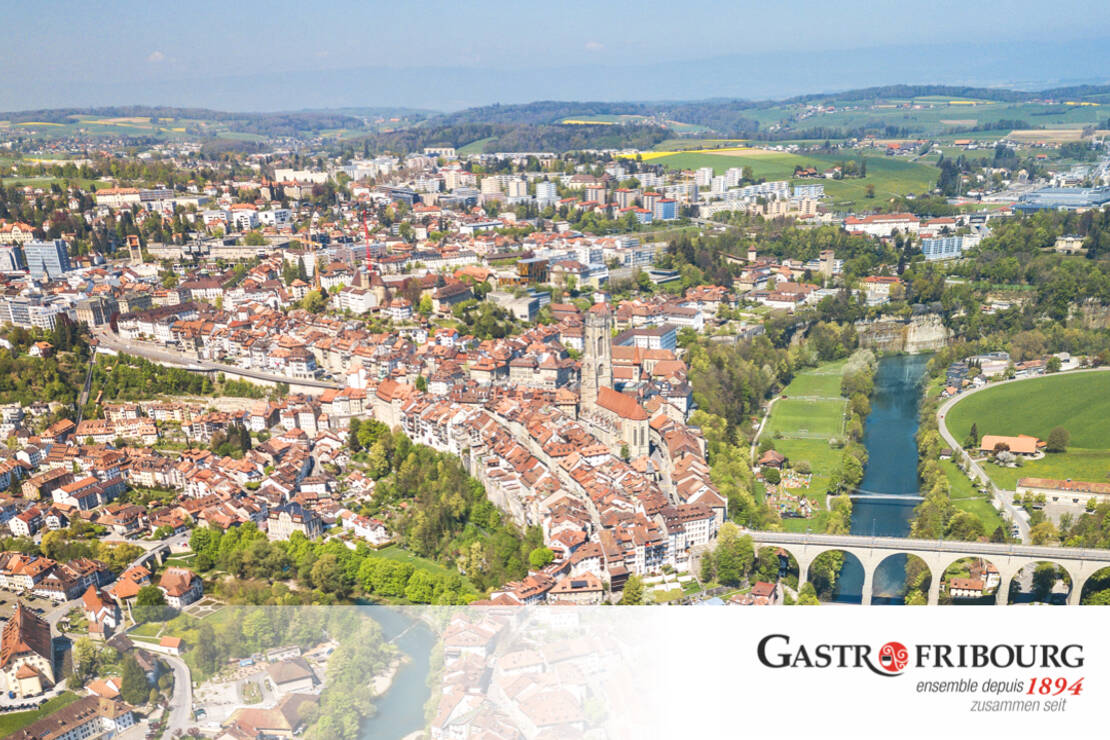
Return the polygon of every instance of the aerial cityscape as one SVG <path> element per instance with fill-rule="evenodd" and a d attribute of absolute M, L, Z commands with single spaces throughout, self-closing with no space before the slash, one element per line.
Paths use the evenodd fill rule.
<path fill-rule="evenodd" d="M 495 71 L 519 48 L 470 25 L 410 39 L 438 61 L 412 57 L 396 37 L 417 30 L 417 17 L 393 8 L 372 33 L 398 62 L 390 92 L 332 89 L 359 64 L 392 75 L 376 49 L 358 57 L 338 9 L 305 21 L 305 68 L 289 77 L 287 97 L 258 104 L 274 80 L 219 76 L 205 98 L 207 40 L 193 51 L 155 27 L 89 90 L 65 51 L 54 66 L 12 62 L 13 96 L 0 112 L 0 714 L 0 736 L 12 738 L 485 738 L 642 737 L 652 709 L 633 664 L 640 627 L 619 628 L 599 606 L 721 606 L 742 620 L 743 606 L 906 606 L 1065 606 L 1110 604 L 1110 91 L 1101 58 L 1082 68 L 999 56 L 959 75 L 943 64 L 872 69 L 885 35 L 813 50 L 839 60 L 805 78 L 765 70 L 758 84 L 726 72 L 682 86 L 670 73 L 728 50 L 711 30 L 698 57 L 660 48 L 658 86 L 583 83 L 580 97 L 562 91 L 596 62 L 599 79 L 662 38 L 635 21 L 638 42 L 556 22 L 544 62 L 524 61 L 498 92 Z M 745 54 L 803 54 L 817 26 L 800 18 L 796 49 L 747 46 Z M 166 23 L 168 10 L 140 11 L 126 23 Z M 1008 19 L 999 32 L 1036 34 L 1030 20 Z M 336 68 L 318 33 L 335 27 Z M 1037 43 L 1073 44 L 1053 26 Z M 246 42 L 226 59 L 238 65 L 253 48 Z"/>

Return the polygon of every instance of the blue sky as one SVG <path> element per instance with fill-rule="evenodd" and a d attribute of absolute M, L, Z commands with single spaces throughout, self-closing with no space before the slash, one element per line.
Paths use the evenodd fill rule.
<path fill-rule="evenodd" d="M 856 0 L 706 3 L 647 0 L 636 2 L 500 2 L 477 0 L 445 2 L 304 2 L 244 0 L 182 2 L 117 0 L 109 3 L 0 0 L 5 21 L 0 29 L 0 62 L 9 90 L 0 99 L 2 109 L 136 102 L 281 109 L 308 107 L 331 101 L 336 105 L 419 105 L 442 107 L 515 99 L 535 88 L 535 96 L 577 97 L 572 86 L 543 77 L 546 69 L 567 74 L 599 74 L 613 85 L 582 84 L 583 92 L 622 98 L 622 83 L 639 69 L 686 64 L 696 73 L 698 61 L 739 58 L 750 71 L 764 54 L 763 77 L 776 74 L 774 65 L 803 63 L 807 54 L 826 51 L 839 59 L 835 84 L 863 85 L 883 77 L 884 56 L 862 54 L 855 68 L 848 52 L 881 49 L 941 47 L 965 54 L 963 73 L 949 61 L 944 74 L 974 80 L 983 53 L 999 68 L 1006 57 L 1014 59 L 1014 79 L 986 79 L 997 84 L 1038 82 L 1036 61 L 1021 49 L 1031 42 L 1094 42 L 1110 37 L 1110 17 L 1104 2 L 1088 0 L 905 3 Z M 1100 59 L 1085 57 L 1059 67 L 1079 78 L 1100 78 L 1108 73 Z M 479 71 L 481 87 L 439 83 L 440 72 Z M 690 96 L 673 83 L 657 97 L 703 97 L 714 92 L 713 85 L 693 85 Z M 396 71 L 404 84 L 365 83 L 359 75 L 385 76 Z M 722 85 L 721 95 L 746 95 L 743 86 Z M 820 74 L 787 85 L 812 84 L 823 90 Z M 923 52 L 919 71 L 926 74 L 935 60 Z M 651 94 L 652 88 L 637 82 L 628 92 Z M 346 93 L 341 81 L 345 74 L 353 78 Z M 507 79 L 502 91 L 498 73 Z"/>

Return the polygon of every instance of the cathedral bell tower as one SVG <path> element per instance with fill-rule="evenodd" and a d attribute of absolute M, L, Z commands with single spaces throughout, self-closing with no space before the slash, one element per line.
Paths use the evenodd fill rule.
<path fill-rule="evenodd" d="M 598 396 L 599 388 L 613 386 L 611 341 L 612 317 L 607 304 L 596 304 L 588 310 L 585 319 L 584 352 L 582 361 L 580 391 L 580 406 L 582 411 L 589 411 L 595 408 Z"/>

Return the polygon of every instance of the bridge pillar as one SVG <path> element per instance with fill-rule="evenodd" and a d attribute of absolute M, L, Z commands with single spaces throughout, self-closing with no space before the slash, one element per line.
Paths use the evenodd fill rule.
<path fill-rule="evenodd" d="M 1001 606 L 1007 606 L 1011 584 L 1016 572 L 1008 570 L 1004 571 L 1000 568 L 1000 583 L 997 591 L 995 604 Z"/>
<path fill-rule="evenodd" d="M 927 597 L 927 606 L 937 606 L 939 603 L 939 598 L 940 588 L 943 572 L 931 576 Z"/>
<path fill-rule="evenodd" d="M 813 557 L 809 555 L 805 548 L 800 548 L 798 553 L 793 554 L 798 565 L 799 572 L 798 581 L 798 589 L 799 593 L 804 584 L 808 582 L 808 572 L 812 563 Z"/>
<path fill-rule="evenodd" d="M 877 566 L 869 560 L 865 561 L 861 558 L 861 562 L 863 569 L 863 579 L 861 593 L 861 605 L 868 606 L 872 604 L 873 581 L 874 571 Z"/>
<path fill-rule="evenodd" d="M 1072 583 L 1071 588 L 1068 594 L 1066 604 L 1075 606 L 1079 605 L 1081 600 L 1083 584 L 1085 584 L 1086 578 L 1081 579 L 1075 578 Z"/>

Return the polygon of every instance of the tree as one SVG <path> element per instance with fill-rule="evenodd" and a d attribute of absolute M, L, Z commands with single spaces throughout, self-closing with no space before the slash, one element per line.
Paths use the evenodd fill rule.
<path fill-rule="evenodd" d="M 814 585 L 810 582 L 806 582 L 800 590 L 797 605 L 820 605 Z"/>
<path fill-rule="evenodd" d="M 979 443 L 979 434 L 977 424 L 973 422 L 967 438 L 965 441 L 965 448 L 972 449 L 978 447 Z"/>
<path fill-rule="evenodd" d="M 718 582 L 727 585 L 739 585 L 751 570 L 755 559 L 754 545 L 750 536 L 741 536 L 739 528 L 731 522 L 727 522 L 721 528 L 714 554 Z"/>
<path fill-rule="evenodd" d="M 961 511 L 955 514 L 950 521 L 946 535 L 947 538 L 964 541 L 977 541 L 986 535 L 981 521 L 973 513 Z"/>
<path fill-rule="evenodd" d="M 434 309 L 432 299 L 430 294 L 425 293 L 421 296 L 417 310 L 420 315 L 427 317 L 431 315 Z"/>
<path fill-rule="evenodd" d="M 1050 563 L 1041 563 L 1037 565 L 1032 578 L 1033 588 L 1033 592 L 1037 601 L 1043 601 L 1047 598 L 1058 579 L 1058 575 L 1056 566 Z"/>
<path fill-rule="evenodd" d="M 134 617 L 137 622 L 153 621 L 160 618 L 166 605 L 165 597 L 161 589 L 153 585 L 147 585 L 140 588 L 136 596 L 135 606 L 132 611 Z"/>
<path fill-rule="evenodd" d="M 301 304 L 303 309 L 311 313 L 321 313 L 327 305 L 327 299 L 321 290 L 314 289 L 308 292 L 302 300 Z"/>
<path fill-rule="evenodd" d="M 138 706 L 146 702 L 149 697 L 149 689 L 146 675 L 133 655 L 128 654 L 124 659 L 122 666 L 120 696 L 127 703 Z"/>
<path fill-rule="evenodd" d="M 640 605 L 643 603 L 644 589 L 642 581 L 639 576 L 631 575 L 626 582 L 618 605 Z"/>
<path fill-rule="evenodd" d="M 773 467 L 769 467 L 762 471 L 765 479 L 769 483 L 776 486 L 781 480 L 781 474 L 779 470 Z"/>
<path fill-rule="evenodd" d="M 1057 426 L 1051 430 L 1046 443 L 1046 451 L 1054 453 L 1065 453 L 1070 441 L 1070 434 L 1067 429 Z"/>
<path fill-rule="evenodd" d="M 554 559 L 554 554 L 552 550 L 546 547 L 540 547 L 532 550 L 529 555 L 529 562 L 533 570 L 539 570 L 551 563 Z"/>
<path fill-rule="evenodd" d="M 1030 531 L 1031 542 L 1035 545 L 1048 545 L 1058 543 L 1060 534 L 1055 524 L 1048 520 L 1045 520 L 1033 526 Z"/>
<path fill-rule="evenodd" d="M 712 552 L 706 550 L 701 557 L 700 570 L 700 580 L 703 585 L 712 582 L 715 576 L 715 569 Z"/>

